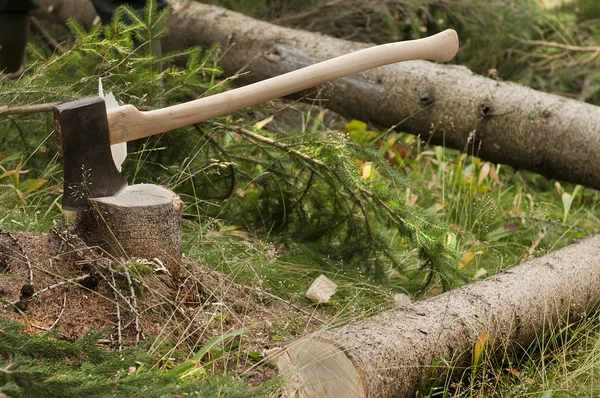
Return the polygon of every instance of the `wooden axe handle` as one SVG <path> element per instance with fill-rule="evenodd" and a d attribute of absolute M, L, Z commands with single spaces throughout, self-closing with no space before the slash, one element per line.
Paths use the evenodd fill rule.
<path fill-rule="evenodd" d="M 157 134 L 199 122 L 300 91 L 327 82 L 369 69 L 398 62 L 421 59 L 442 62 L 452 60 L 458 49 L 458 36 L 454 30 L 449 29 L 435 35 L 422 39 L 385 44 L 361 50 L 246 86 L 211 96 L 157 110 L 142 112 L 131 105 L 122 106 L 108 111 L 108 118 L 111 144 L 125 142 Z"/>

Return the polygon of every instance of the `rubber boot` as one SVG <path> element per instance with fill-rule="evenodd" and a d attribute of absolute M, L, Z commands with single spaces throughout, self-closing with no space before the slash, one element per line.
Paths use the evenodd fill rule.
<path fill-rule="evenodd" d="M 18 78 L 23 74 L 24 70 L 26 52 L 26 48 L 29 32 L 29 12 L 0 12 L 0 77 Z"/>

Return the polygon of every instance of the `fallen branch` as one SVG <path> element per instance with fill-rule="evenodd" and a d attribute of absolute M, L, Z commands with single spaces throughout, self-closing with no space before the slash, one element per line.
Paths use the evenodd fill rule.
<path fill-rule="evenodd" d="M 600 235 L 596 235 L 544 256 L 525 263 L 483 281 L 473 283 L 429 299 L 379 314 L 372 317 L 295 341 L 282 352 L 274 354 L 279 367 L 286 379 L 286 396 L 345 397 L 414 397 L 420 386 L 447 381 L 448 373 L 462 373 L 472 365 L 472 351 L 475 343 L 487 334 L 486 352 L 491 354 L 511 352 L 526 347 L 534 340 L 565 326 L 582 320 L 598 308 L 600 303 Z"/>
<path fill-rule="evenodd" d="M 122 328 L 122 324 L 120 310 L 119 300 L 118 293 L 120 296 L 120 293 L 116 287 L 116 283 L 114 275 L 114 272 L 112 272 L 112 267 L 110 267 L 111 273 L 112 285 L 108 283 L 111 287 L 115 298 L 115 302 L 117 321 L 117 327 L 118 349 L 120 351 L 122 351 L 123 347 Z"/>
<path fill-rule="evenodd" d="M 62 102 L 54 102 L 52 103 L 48 103 L 31 105 L 17 106 L 0 106 L 0 116 L 10 115 L 15 114 L 32 114 L 52 111 L 53 107 L 60 104 Z"/>
<path fill-rule="evenodd" d="M 91 276 L 91 274 L 86 274 L 77 277 L 61 281 L 54 284 L 46 287 L 37 291 L 30 296 L 27 300 L 27 302 L 45 293 L 63 286 L 69 284 L 78 284 L 77 282 L 81 281 Z M 16 300 L 8 303 L 11 305 L 15 305 L 22 300 Z"/>
<path fill-rule="evenodd" d="M 135 317 L 136 340 L 136 344 L 139 343 L 142 332 L 140 321 L 140 314 L 138 310 L 137 299 L 131 276 L 128 269 L 128 265 L 125 265 L 124 270 L 125 275 L 127 280 L 130 292 L 130 306 L 136 310 L 134 311 Z"/>

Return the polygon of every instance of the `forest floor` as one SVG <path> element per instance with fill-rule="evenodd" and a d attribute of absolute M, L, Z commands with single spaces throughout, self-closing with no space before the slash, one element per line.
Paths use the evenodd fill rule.
<path fill-rule="evenodd" d="M 268 350 L 281 346 L 293 338 L 312 333 L 331 322 L 331 315 L 305 303 L 295 304 L 255 287 L 235 283 L 226 274 L 208 269 L 197 261 L 183 257 L 180 262 L 183 277 L 175 283 L 158 260 L 140 259 L 125 262 L 114 259 L 95 248 L 90 248 L 66 229 L 54 229 L 48 233 L 0 232 L 0 272 L 11 276 L 4 279 L 0 291 L 1 298 L 12 305 L 5 305 L 5 317 L 24 324 L 28 333 L 34 334 L 55 329 L 68 341 L 75 341 L 91 331 L 109 330 L 107 338 L 100 343 L 108 348 L 117 349 L 133 345 L 146 338 L 170 340 L 179 349 L 194 352 L 212 339 L 237 330 L 243 335 L 244 344 L 237 343 L 239 347 L 212 364 L 213 371 L 241 376 L 252 386 L 256 386 L 278 375 L 275 368 L 263 362 L 257 366 Z"/>

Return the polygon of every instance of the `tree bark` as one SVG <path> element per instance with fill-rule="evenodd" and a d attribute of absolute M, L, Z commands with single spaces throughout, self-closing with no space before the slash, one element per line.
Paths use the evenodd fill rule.
<path fill-rule="evenodd" d="M 463 372 L 472 364 L 473 345 L 487 332 L 488 336 L 486 352 L 492 354 L 527 346 L 536 338 L 567 324 L 579 321 L 598 308 L 600 301 L 600 235 L 583 240 L 540 258 L 527 262 L 481 282 L 476 282 L 436 297 L 382 313 L 372 317 L 296 341 L 277 354 L 275 359 L 286 378 L 286 390 L 289 397 L 414 397 L 420 385 L 444 381 L 448 371 Z"/>
<path fill-rule="evenodd" d="M 536 91 L 514 83 L 502 82 L 475 75 L 465 67 L 436 64 L 424 61 L 412 61 L 376 69 L 328 84 L 318 93 L 323 105 L 345 116 L 359 119 L 386 127 L 399 125 L 400 130 L 417 135 L 433 143 L 466 151 L 487 160 L 533 171 L 548 177 L 600 188 L 600 163 L 597 155 L 600 151 L 600 107 L 557 96 Z M 244 83 L 250 83 L 287 72 L 326 59 L 367 47 L 368 44 L 351 42 L 304 31 L 286 28 L 253 19 L 219 7 L 193 2 L 189 6 L 174 12 L 168 20 L 169 34 L 163 41 L 164 48 L 171 51 L 195 45 L 209 46 L 218 41 L 224 51 L 220 64 L 228 76 L 247 69 L 251 72 L 238 79 Z M 44 0 L 45 4 L 54 4 L 53 20 L 66 19 L 68 0 Z M 93 12 L 84 13 L 79 9 L 78 14 L 88 25 L 93 17 Z"/>
<path fill-rule="evenodd" d="M 151 260 L 158 258 L 166 267 L 175 281 L 179 276 L 181 237 L 181 212 L 184 205 L 175 193 L 162 187 L 149 184 L 139 184 L 126 187 L 122 192 L 115 196 L 111 197 L 89 199 L 91 204 L 90 209 L 78 215 L 74 225 L 75 233 L 81 237 L 89 246 L 97 246 L 117 258 L 136 259 L 140 258 Z"/>

